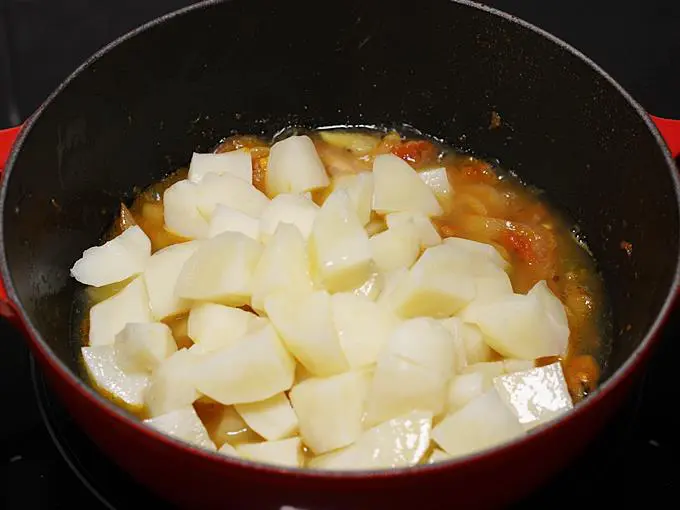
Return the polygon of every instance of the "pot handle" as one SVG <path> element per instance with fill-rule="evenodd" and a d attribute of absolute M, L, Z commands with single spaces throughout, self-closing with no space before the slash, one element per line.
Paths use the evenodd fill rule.
<path fill-rule="evenodd" d="M 667 144 L 673 158 L 676 158 L 680 156 L 680 120 L 674 120 L 658 117 L 652 115 L 651 118 L 654 123 Z"/>
<path fill-rule="evenodd" d="M 0 130 L 0 177 L 1 179 L 4 167 L 12 148 L 14 142 L 20 131 L 22 126 L 19 126 L 3 130 Z M 7 318 L 13 321 L 16 317 L 15 311 L 8 298 L 4 286 L 4 282 L 0 278 L 0 316 Z"/>

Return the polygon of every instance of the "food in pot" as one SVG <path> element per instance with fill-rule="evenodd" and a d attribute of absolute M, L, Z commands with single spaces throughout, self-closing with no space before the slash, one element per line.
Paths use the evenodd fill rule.
<path fill-rule="evenodd" d="M 596 387 L 605 350 L 603 287 L 586 248 L 573 236 L 568 223 L 535 192 L 508 173 L 478 159 L 425 139 L 405 138 L 393 131 L 337 129 L 294 133 L 271 144 L 249 135 L 227 138 L 213 153 L 193 154 L 190 165 L 140 194 L 128 210 L 124 205 L 106 243 L 86 250 L 70 271 L 86 287 L 88 302 L 82 351 L 86 372 L 100 391 L 139 416 L 148 425 L 195 446 L 235 457 L 286 466 L 341 470 L 391 468 L 443 461 L 485 449 L 524 435 L 565 413 Z"/>

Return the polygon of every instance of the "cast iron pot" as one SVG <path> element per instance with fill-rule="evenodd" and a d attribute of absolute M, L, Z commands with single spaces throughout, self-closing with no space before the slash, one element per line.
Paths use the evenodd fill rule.
<path fill-rule="evenodd" d="M 2 211 L 0 268 L 7 295 L 2 312 L 21 327 L 51 383 L 79 425 L 120 466 L 162 496 L 184 507 L 268 509 L 287 505 L 307 509 L 494 507 L 524 496 L 576 457 L 616 410 L 644 368 L 678 288 L 679 232 L 678 179 L 670 151 L 649 117 L 629 95 L 590 60 L 554 37 L 513 17 L 467 1 L 375 2 L 344 0 L 321 12 L 322 3 L 253 0 L 205 3 L 171 14 L 131 33 L 96 54 L 61 85 L 23 127 L 6 165 L 0 201 Z M 68 270 L 86 247 L 96 244 L 113 219 L 119 203 L 187 161 L 192 151 L 210 150 L 220 138 L 236 132 L 269 135 L 290 124 L 309 126 L 349 124 L 409 125 L 499 162 L 542 190 L 580 223 L 606 281 L 613 312 L 613 342 L 602 386 L 572 412 L 527 437 L 472 456 L 437 465 L 390 471 L 345 474 L 279 469 L 199 451 L 149 429 L 97 394 L 83 378 L 78 358 L 76 285 Z M 668 121 L 663 127 L 677 152 L 677 126 Z M 501 128 L 489 129 L 491 112 L 501 114 Z M 631 254 L 622 248 L 622 241 L 633 244 Z"/>

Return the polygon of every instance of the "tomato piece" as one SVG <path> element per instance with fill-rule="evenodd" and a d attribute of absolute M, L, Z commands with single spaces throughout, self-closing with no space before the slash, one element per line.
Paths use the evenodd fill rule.
<path fill-rule="evenodd" d="M 404 141 L 392 148 L 392 153 L 399 157 L 407 162 L 418 165 L 435 159 L 437 155 L 437 149 L 431 142 L 424 140 L 411 140 L 407 141 Z"/>

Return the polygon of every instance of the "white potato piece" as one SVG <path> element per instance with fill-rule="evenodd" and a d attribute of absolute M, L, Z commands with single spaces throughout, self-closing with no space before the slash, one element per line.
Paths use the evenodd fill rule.
<path fill-rule="evenodd" d="M 282 439 L 291 436 L 297 431 L 298 425 L 298 419 L 286 395 L 282 392 L 262 401 L 250 403 L 238 404 L 234 406 L 236 410 L 251 429 L 264 438 L 270 441 Z"/>
<path fill-rule="evenodd" d="M 162 415 L 174 410 L 180 409 L 192 405 L 200 396 L 194 381 L 196 368 L 201 359 L 200 355 L 185 349 L 180 349 L 162 362 L 152 373 L 151 380 L 145 395 L 145 401 L 149 414 L 153 417 Z"/>
<path fill-rule="evenodd" d="M 90 327 L 89 334 L 89 345 L 93 346 L 114 344 L 115 336 L 130 322 L 154 322 L 149 306 L 149 299 L 143 277 L 137 277 L 115 295 L 94 305 L 89 312 Z"/>
<path fill-rule="evenodd" d="M 451 185 L 448 179 L 447 171 L 445 167 L 440 167 L 421 171 L 417 174 L 423 182 L 428 186 L 439 200 L 449 200 L 453 193 Z"/>
<path fill-rule="evenodd" d="M 224 232 L 239 232 L 257 241 L 260 239 L 260 220 L 238 210 L 222 204 L 217 204 L 210 219 L 209 224 L 207 237 L 212 238 Z"/>
<path fill-rule="evenodd" d="M 199 189 L 197 185 L 187 180 L 180 180 L 166 189 L 163 196 L 164 221 L 166 230 L 188 239 L 198 239 L 206 237 L 208 230 L 208 222 L 199 210 Z"/>
<path fill-rule="evenodd" d="M 217 205 L 221 204 L 244 213 L 255 218 L 259 218 L 269 202 L 269 198 L 249 183 L 239 178 L 229 174 L 218 175 L 210 173 L 205 175 L 197 187 L 197 207 L 201 215 L 205 218 L 211 218 Z"/>
<path fill-rule="evenodd" d="M 504 270 L 509 268 L 509 264 L 500 253 L 493 245 L 479 242 L 463 238 L 455 237 L 450 237 L 443 240 L 444 244 L 450 247 L 487 260 L 495 265 L 499 268 Z"/>
<path fill-rule="evenodd" d="M 474 399 L 480 396 L 493 387 L 493 378 L 484 373 L 479 371 L 475 371 L 454 376 L 449 383 L 447 403 L 447 412 L 450 413 L 458 410 L 462 408 Z"/>
<path fill-rule="evenodd" d="M 491 381 L 496 377 L 505 373 L 505 367 L 503 361 L 499 359 L 499 361 L 482 362 L 471 364 L 464 368 L 461 373 L 463 374 L 480 373 Z"/>
<path fill-rule="evenodd" d="M 190 163 L 188 175 L 188 180 L 197 183 L 201 181 L 206 174 L 210 173 L 219 175 L 228 174 L 238 178 L 252 185 L 252 163 L 250 153 L 246 148 L 236 150 L 222 153 L 193 153 Z"/>
<path fill-rule="evenodd" d="M 341 346 L 333 321 L 330 295 L 324 291 L 316 291 L 310 294 L 294 296 L 285 291 L 270 294 L 265 300 L 264 308 L 272 324 L 283 340 L 289 352 L 313 374 L 319 376 L 329 376 L 348 370 L 349 365 Z"/>
<path fill-rule="evenodd" d="M 133 408 L 140 409 L 144 404 L 144 393 L 149 383 L 149 375 L 145 373 L 126 374 L 118 365 L 116 361 L 114 345 L 100 345 L 91 347 L 82 347 L 81 351 L 87 371 L 94 383 L 102 390 L 109 394 L 115 399 Z"/>
<path fill-rule="evenodd" d="M 350 291 L 357 295 L 365 297 L 373 301 L 377 300 L 383 290 L 385 283 L 385 279 L 384 275 L 375 269 L 374 269 L 368 279 L 360 285 Z"/>
<path fill-rule="evenodd" d="M 349 195 L 350 201 L 361 224 L 365 226 L 370 222 L 371 218 L 374 185 L 373 182 L 373 174 L 370 172 L 362 172 L 355 174 L 346 174 L 336 177 L 333 181 L 334 189 L 345 189 Z"/>
<path fill-rule="evenodd" d="M 552 420 L 573 408 L 572 402 L 560 363 L 556 362 L 549 365 L 544 366 L 500 376 L 494 379 L 494 385 L 500 397 L 514 413 L 522 425 L 527 431 Z"/>
<path fill-rule="evenodd" d="M 170 316 L 186 312 L 191 307 L 191 301 L 177 296 L 175 290 L 178 278 L 187 260 L 193 255 L 200 245 L 200 241 L 191 241 L 165 247 L 152 255 L 144 273 L 144 279 L 148 293 L 150 306 L 153 317 L 158 321 Z"/>
<path fill-rule="evenodd" d="M 299 421 L 300 434 L 305 444 L 317 455 L 349 445 L 359 437 L 362 431 L 362 419 L 370 374 L 365 371 L 353 371 L 325 378 L 310 378 L 294 386 L 290 392 L 291 403 Z"/>
<path fill-rule="evenodd" d="M 250 303 L 252 288 L 251 282 L 253 273 L 262 253 L 262 245 L 241 233 L 233 232 L 225 232 L 211 239 L 204 241 L 184 265 L 177 280 L 176 295 L 182 298 L 215 302 L 232 306 L 242 306 Z"/>
<path fill-rule="evenodd" d="M 445 319 L 440 319 L 439 323 L 452 335 L 454 348 L 454 374 L 459 373 L 467 366 L 468 362 L 463 329 L 464 323 L 456 317 L 452 317 Z"/>
<path fill-rule="evenodd" d="M 476 294 L 475 299 L 482 301 L 489 301 L 504 296 L 511 295 L 514 293 L 511 281 L 507 273 L 502 269 L 491 266 L 487 268 L 483 274 L 475 276 L 475 280 Z"/>
<path fill-rule="evenodd" d="M 432 452 L 428 457 L 426 461 L 427 464 L 433 464 L 451 459 L 449 455 L 441 449 L 435 448 Z"/>
<path fill-rule="evenodd" d="M 206 430 L 192 406 L 187 406 L 156 417 L 144 420 L 144 423 L 174 438 L 211 451 L 215 451 L 216 447 L 210 439 Z"/>
<path fill-rule="evenodd" d="M 427 410 L 438 416 L 444 409 L 449 380 L 453 374 L 455 363 L 455 348 L 453 336 L 437 321 L 427 318 L 417 318 L 402 322 L 393 332 L 383 350 L 379 355 L 366 405 L 366 422 L 371 425 L 399 416 L 413 409 Z"/>
<path fill-rule="evenodd" d="M 205 355 L 197 366 L 195 382 L 199 391 L 212 399 L 225 405 L 254 402 L 264 400 L 289 389 L 293 384 L 295 372 L 295 362 L 282 343 L 272 326 L 267 326 L 250 333 L 233 345 Z"/>
<path fill-rule="evenodd" d="M 376 363 L 379 354 L 388 341 L 390 335 L 400 322 L 395 316 L 366 297 L 350 293 L 339 293 L 331 296 L 331 304 L 333 316 L 333 322 L 343 351 L 351 368 L 359 368 L 371 366 Z"/>
<path fill-rule="evenodd" d="M 310 238 L 310 250 L 313 273 L 321 286 L 331 292 L 350 290 L 367 280 L 372 271 L 371 252 L 368 236 L 352 207 L 347 191 L 340 189 L 330 194 L 324 203 L 315 219 Z"/>
<path fill-rule="evenodd" d="M 376 266 L 381 272 L 388 273 L 403 268 L 409 269 L 415 262 L 420 254 L 420 244 L 419 235 L 414 223 L 410 222 L 401 224 L 375 235 L 370 238 L 370 246 L 373 260 Z"/>
<path fill-rule="evenodd" d="M 343 449 L 323 455 L 311 460 L 310 467 L 319 469 L 340 470 L 357 470 L 408 467 L 419 463 L 429 449 L 432 423 L 432 413 L 425 411 L 415 410 L 380 424 L 363 433 L 355 443 Z"/>
<path fill-rule="evenodd" d="M 554 337 L 557 349 L 561 349 L 560 354 L 565 354 L 568 346 L 568 338 L 570 333 L 565 306 L 552 292 L 544 279 L 535 284 L 528 294 L 538 299 L 542 306 L 547 316 L 547 320 L 551 333 Z"/>
<path fill-rule="evenodd" d="M 289 467 L 302 467 L 304 460 L 302 448 L 302 443 L 300 439 L 296 437 L 277 441 L 268 441 L 260 443 L 249 443 L 237 445 L 235 449 L 238 456 L 245 459 Z"/>
<path fill-rule="evenodd" d="M 479 328 L 475 325 L 471 324 L 462 323 L 462 331 L 468 365 L 471 364 L 490 361 L 493 355 L 493 351 L 486 342 L 483 334 Z"/>
<path fill-rule="evenodd" d="M 89 248 L 84 251 L 81 258 L 75 262 L 69 273 L 79 282 L 91 286 L 99 287 L 123 281 L 143 272 L 151 255 L 151 244 L 149 239 L 141 228 L 137 225 L 128 228 L 119 235 L 102 245 Z"/>
<path fill-rule="evenodd" d="M 476 300 L 461 312 L 460 317 L 466 322 L 476 324 L 483 333 L 486 341 L 495 351 L 507 357 L 531 360 L 542 357 L 564 355 L 568 346 L 569 331 L 563 306 L 551 292 L 539 282 L 527 295 L 513 294 L 488 301 Z"/>
<path fill-rule="evenodd" d="M 373 204 L 373 209 L 380 214 L 385 214 L 404 211 L 421 213 L 429 217 L 442 215 L 443 211 L 433 192 L 419 177 L 417 172 L 407 163 L 400 158 L 392 154 L 384 154 L 376 157 L 373 166 L 374 187 Z"/>
<path fill-rule="evenodd" d="M 266 184 L 267 193 L 272 197 L 282 193 L 301 193 L 328 186 L 330 181 L 322 162 L 311 139 L 305 135 L 291 136 L 272 145 L 270 150 L 267 169 Z"/>
<path fill-rule="evenodd" d="M 504 443 L 526 433 L 513 413 L 500 398 L 496 390 L 492 388 L 482 395 L 475 398 L 461 409 L 449 415 L 432 430 L 432 438 L 445 452 L 454 457 L 474 453 Z"/>
<path fill-rule="evenodd" d="M 116 335 L 114 344 L 117 364 L 124 371 L 129 373 L 142 372 L 151 372 L 165 359 L 177 351 L 177 347 L 170 328 L 164 323 L 129 323 Z"/>
<path fill-rule="evenodd" d="M 268 206 L 263 210 L 260 220 L 260 234 L 262 241 L 267 242 L 270 237 L 274 234 L 280 224 L 289 224 L 295 226 L 300 232 L 305 240 L 310 236 L 315 219 L 319 211 L 319 207 L 307 196 L 300 194 L 289 194 L 288 193 L 278 195 L 272 199 Z"/>
<path fill-rule="evenodd" d="M 385 215 L 385 221 L 388 228 L 393 228 L 405 223 L 412 223 L 417 229 L 421 249 L 424 249 L 441 244 L 442 238 L 428 217 L 421 213 L 413 212 L 396 212 Z"/>
<path fill-rule="evenodd" d="M 457 253 L 441 244 L 427 249 L 413 266 L 407 276 L 397 284 L 390 298 L 393 308 L 398 315 L 404 318 L 423 316 L 438 318 L 445 318 L 451 316 L 473 301 L 476 295 L 476 286 L 474 274 L 471 270 L 473 263 L 468 256 Z"/>
<path fill-rule="evenodd" d="M 300 231 L 293 224 L 280 223 L 273 235 L 266 244 L 261 257 L 253 273 L 251 306 L 259 313 L 264 312 L 264 302 L 267 296 L 275 292 L 285 291 L 290 295 L 303 295 L 311 292 L 313 287 L 306 244 Z"/>
<path fill-rule="evenodd" d="M 204 352 L 209 352 L 233 345 L 250 331 L 257 319 L 256 315 L 241 309 L 213 303 L 202 303 L 193 307 L 189 313 L 187 334 L 194 342 L 202 347 Z"/>

